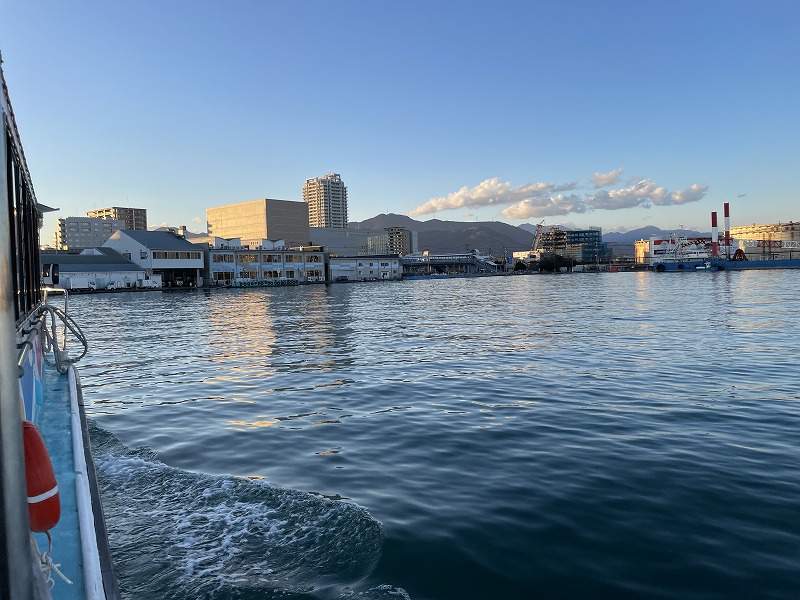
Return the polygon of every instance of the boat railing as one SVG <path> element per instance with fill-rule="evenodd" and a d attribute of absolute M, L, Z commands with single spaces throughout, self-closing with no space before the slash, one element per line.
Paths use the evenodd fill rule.
<path fill-rule="evenodd" d="M 33 317 L 28 323 L 28 327 L 23 327 L 20 329 L 21 339 L 17 344 L 18 356 L 17 364 L 20 378 L 22 376 L 25 362 L 29 353 L 34 349 L 34 340 L 37 335 L 41 334 L 44 324 L 43 319 Z"/>
<path fill-rule="evenodd" d="M 34 310 L 17 331 L 17 348 L 18 352 L 17 363 L 19 376 L 22 376 L 24 365 L 29 353 L 34 349 L 35 338 L 40 335 L 42 340 L 44 360 L 49 366 L 55 366 L 57 371 L 61 374 L 67 373 L 69 366 L 83 358 L 88 352 L 88 341 L 78 325 L 68 313 L 68 291 L 55 288 L 44 288 L 44 299 L 41 305 Z M 81 349 L 79 353 L 70 358 L 67 347 L 70 334 L 79 342 Z M 64 294 L 64 304 L 63 308 L 48 303 L 49 294 Z M 47 356 L 52 352 L 53 362 Z"/>
<path fill-rule="evenodd" d="M 61 374 L 67 373 L 69 366 L 83 358 L 88 351 L 88 341 L 78 325 L 68 313 L 69 297 L 68 291 L 60 288 L 44 288 L 44 300 L 39 311 L 42 317 L 44 338 L 43 339 L 45 360 Z M 68 333 L 72 335 L 82 348 L 79 354 L 70 357 L 67 349 Z M 51 295 L 63 295 L 64 299 L 63 309 L 47 301 Z M 46 357 L 52 351 L 54 363 L 50 363 Z M 61 331 L 61 336 L 59 340 L 59 327 Z"/>

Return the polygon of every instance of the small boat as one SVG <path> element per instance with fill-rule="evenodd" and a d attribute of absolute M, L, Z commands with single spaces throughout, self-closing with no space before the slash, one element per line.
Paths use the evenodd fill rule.
<path fill-rule="evenodd" d="M 79 377 L 74 364 L 87 352 L 87 343 L 79 327 L 69 315 L 67 291 L 45 288 L 39 252 L 39 232 L 43 214 L 51 209 L 37 202 L 0 62 L 2 151 L 0 227 L 0 271 L 2 298 L 0 305 L 0 476 L 1 560 L 0 597 L 14 599 L 85 598 L 113 600 L 119 596 L 108 544 L 86 423 Z M 55 284 L 58 278 L 57 269 L 46 268 L 48 279 Z"/>

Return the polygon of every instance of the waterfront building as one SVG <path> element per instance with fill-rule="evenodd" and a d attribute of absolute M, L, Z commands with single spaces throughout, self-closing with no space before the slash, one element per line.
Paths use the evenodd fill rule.
<path fill-rule="evenodd" d="M 237 238 L 244 240 L 285 240 L 288 246 L 309 245 L 308 204 L 301 202 L 265 198 L 257 200 L 210 208 L 206 210 L 207 230 L 209 236 L 228 239 Z"/>
<path fill-rule="evenodd" d="M 79 251 L 88 248 L 102 245 L 114 232 L 125 229 L 125 223 L 121 220 L 105 218 L 77 217 L 58 218 L 54 236 L 54 246 L 56 250 L 63 251 L 75 250 Z"/>
<path fill-rule="evenodd" d="M 173 231 L 116 231 L 102 246 L 114 249 L 127 259 L 144 269 L 149 276 L 160 275 L 165 287 L 201 286 L 203 282 L 202 272 L 204 267 L 203 252 L 201 248 L 191 243 Z"/>
<path fill-rule="evenodd" d="M 598 227 L 584 230 L 569 230 L 558 227 L 554 227 L 547 231 L 542 231 L 539 249 L 544 252 L 549 252 L 572 260 L 577 264 L 607 262 L 611 260 L 612 252 L 602 240 L 602 229 Z"/>
<path fill-rule="evenodd" d="M 469 253 L 433 253 L 426 251 L 420 254 L 406 255 L 400 259 L 404 276 L 411 277 L 434 276 L 470 276 L 495 273 L 502 270 L 492 257 L 480 254 L 477 250 Z"/>
<path fill-rule="evenodd" d="M 132 230 L 138 230 L 147 231 L 147 209 L 126 207 L 107 207 L 104 208 L 87 211 L 87 217 L 118 220 L 124 221 L 124 227 L 121 229 Z"/>
<path fill-rule="evenodd" d="M 329 280 L 335 282 L 354 281 L 396 280 L 402 278 L 402 268 L 399 257 L 395 254 L 384 254 L 380 255 L 342 256 L 330 256 L 329 261 Z"/>
<path fill-rule="evenodd" d="M 292 248 L 294 249 L 237 246 L 227 244 L 209 251 L 209 276 L 211 285 L 253 285 L 276 284 L 288 282 L 303 283 L 324 282 L 326 277 L 325 253 L 318 249 Z"/>
<path fill-rule="evenodd" d="M 308 205 L 309 217 L 309 227 L 345 229 L 348 225 L 347 189 L 339 174 L 330 173 L 322 177 L 307 179 L 302 190 L 303 201 Z"/>
<path fill-rule="evenodd" d="M 730 233 L 732 238 L 738 241 L 738 247 L 742 249 L 750 260 L 800 258 L 800 222 L 789 221 L 788 223 L 758 224 L 731 227 Z"/>
<path fill-rule="evenodd" d="M 148 279 L 145 269 L 130 261 L 111 248 L 90 248 L 78 254 L 41 252 L 40 260 L 46 279 L 45 284 L 69 290 L 82 289 L 94 289 L 98 290 L 143 287 L 142 282 Z"/>

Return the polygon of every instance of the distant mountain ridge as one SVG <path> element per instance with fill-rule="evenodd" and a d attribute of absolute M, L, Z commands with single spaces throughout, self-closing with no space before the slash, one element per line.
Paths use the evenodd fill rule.
<path fill-rule="evenodd" d="M 359 228 L 379 231 L 387 227 L 404 227 L 412 231 L 416 231 L 419 249 L 435 252 L 463 252 L 467 250 L 477 249 L 497 255 L 530 249 L 533 239 L 533 234 L 521 228 L 498 221 L 468 222 L 446 221 L 435 219 L 424 221 L 417 221 L 407 215 L 389 214 L 381 214 L 360 222 L 352 222 L 347 225 L 351 228 Z"/>
<path fill-rule="evenodd" d="M 513 251 L 523 251 L 531 248 L 537 225 L 528 223 L 519 226 L 515 226 L 499 221 L 464 222 L 433 219 L 426 221 L 418 221 L 406 215 L 389 213 L 378 215 L 360 222 L 350 222 L 348 227 L 381 231 L 388 227 L 404 227 L 411 231 L 417 231 L 419 250 L 429 250 L 433 252 L 460 252 L 476 248 L 482 251 L 496 255 L 506 252 L 510 255 Z M 710 233 L 690 230 L 664 230 L 654 226 L 648 226 L 625 232 L 615 232 L 603 234 L 603 241 L 613 248 L 616 256 L 633 256 L 634 242 L 641 239 L 648 239 L 652 236 L 666 237 L 671 234 L 689 237 L 710 237 Z M 545 230 L 550 229 L 555 226 L 545 226 Z M 561 225 L 557 225 L 566 229 L 572 229 Z"/>
<path fill-rule="evenodd" d="M 632 243 L 641 239 L 649 240 L 650 237 L 654 235 L 661 237 L 667 237 L 672 234 L 679 236 L 690 238 L 703 237 L 711 237 L 711 232 L 700 232 L 692 230 L 663 230 L 654 226 L 648 226 L 641 228 L 625 232 L 616 232 L 608 233 L 603 235 L 603 241 L 611 243 Z"/>

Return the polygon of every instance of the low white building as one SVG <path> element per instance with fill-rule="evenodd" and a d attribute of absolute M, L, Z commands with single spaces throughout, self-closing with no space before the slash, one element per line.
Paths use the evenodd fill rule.
<path fill-rule="evenodd" d="M 40 259 L 46 284 L 70 290 L 94 290 L 148 287 L 152 284 L 143 283 L 151 280 L 146 271 L 110 248 L 94 248 L 85 250 L 79 254 L 55 253 L 40 253 Z"/>
<path fill-rule="evenodd" d="M 127 230 L 115 232 L 103 245 L 116 251 L 142 268 L 150 275 L 161 275 L 164 287 L 194 287 L 203 285 L 202 273 L 204 265 L 202 249 L 172 231 L 152 231 Z"/>
<path fill-rule="evenodd" d="M 399 257 L 395 255 L 365 255 L 363 256 L 330 256 L 329 261 L 329 279 L 334 282 L 351 281 L 394 280 L 402 278 L 402 270 Z"/>

